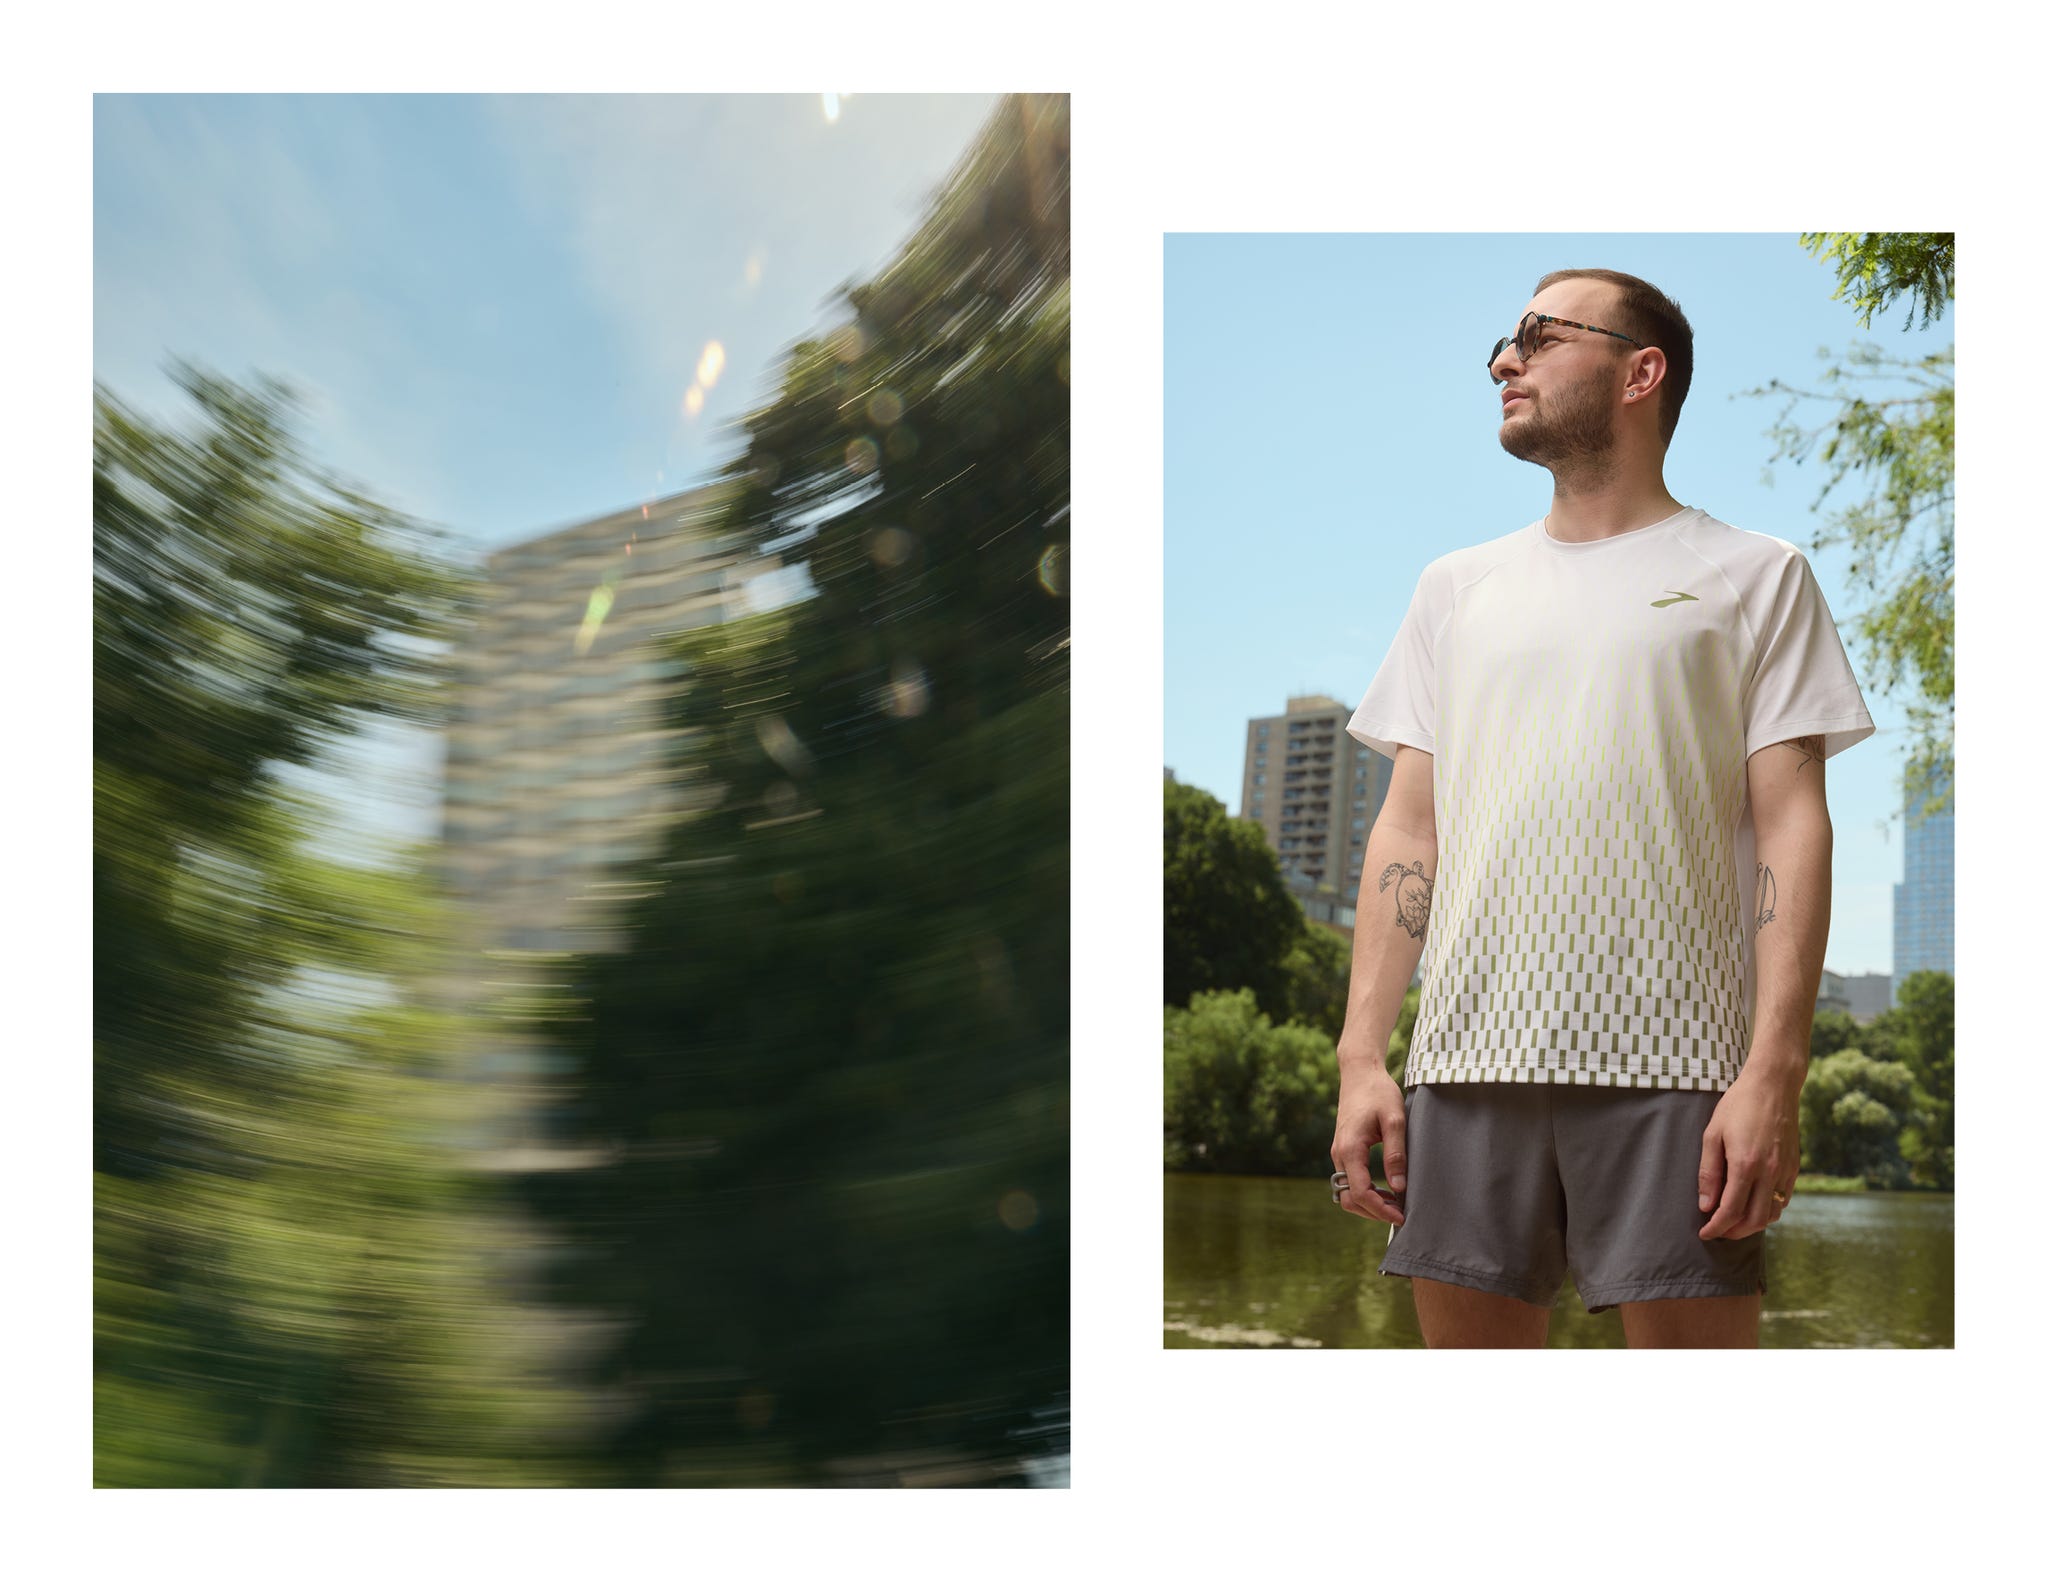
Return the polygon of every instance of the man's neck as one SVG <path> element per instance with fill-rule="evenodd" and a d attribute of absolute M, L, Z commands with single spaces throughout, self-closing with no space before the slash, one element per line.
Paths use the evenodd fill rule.
<path fill-rule="evenodd" d="M 1554 494 L 1545 529 L 1552 538 L 1568 542 L 1594 541 L 1651 525 L 1685 509 L 1666 489 L 1659 464 L 1639 468 L 1617 467 L 1610 471 L 1583 468 L 1572 473 L 1554 469 Z"/>

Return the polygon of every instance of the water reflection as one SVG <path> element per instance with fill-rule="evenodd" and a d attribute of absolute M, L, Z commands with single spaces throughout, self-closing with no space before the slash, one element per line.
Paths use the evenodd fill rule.
<path fill-rule="evenodd" d="M 1167 1270 L 1164 1339 L 1168 1348 L 1221 1346 L 1290 1349 L 1345 1347 L 1419 1348 L 1422 1343 L 1407 1282 L 1377 1273 L 1388 1230 L 1333 1209 L 1320 1181 L 1169 1174 L 1165 1181 Z M 1767 1348 L 1952 1348 L 1954 1239 L 1952 1194 L 1799 1195 L 1769 1235 L 1761 1344 Z M 1549 1346 L 1564 1349 L 1625 1347 L 1619 1312 L 1590 1315 L 1568 1282 L 1552 1315 Z"/>

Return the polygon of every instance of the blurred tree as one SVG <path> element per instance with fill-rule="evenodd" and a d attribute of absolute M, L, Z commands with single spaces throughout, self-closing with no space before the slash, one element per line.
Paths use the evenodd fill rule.
<path fill-rule="evenodd" d="M 1324 1033 L 1304 1026 L 1276 1026 L 1258 1008 L 1251 990 L 1198 991 L 1187 1008 L 1165 1008 L 1165 1166 L 1170 1170 L 1277 1175 L 1328 1175 L 1339 1084 L 1334 1042 Z"/>
<path fill-rule="evenodd" d="M 1346 1016 L 1352 948 L 1350 939 L 1340 931 L 1317 924 L 1307 924 L 1282 963 L 1286 978 L 1287 1021 L 1323 1032 L 1333 1041 L 1340 1036 Z"/>
<path fill-rule="evenodd" d="M 1910 974 L 1896 987 L 1894 1007 L 1885 1014 L 1896 1028 L 1896 1058 L 1911 1068 L 1917 1082 L 1932 1096 L 1944 1101 L 1953 1099 L 1954 1027 L 1954 978 L 1948 973 L 1922 971 Z"/>
<path fill-rule="evenodd" d="M 1206 989 L 1251 988 L 1268 1017 L 1284 1021 L 1291 1013 L 1289 959 L 1308 927 L 1299 903 L 1287 892 L 1274 854 L 1260 826 L 1248 820 L 1230 818 L 1216 797 L 1179 781 L 1164 784 L 1165 813 L 1164 902 L 1165 937 L 1164 988 L 1166 1004 L 1186 1005 L 1193 994 Z"/>
<path fill-rule="evenodd" d="M 456 609 L 457 585 L 431 558 L 428 531 L 315 470 L 298 449 L 290 429 L 295 398 L 276 381 L 248 391 L 181 363 L 174 377 L 200 409 L 201 429 L 191 436 L 158 429 L 96 390 L 94 436 L 95 1168 L 142 1179 L 183 1164 L 226 1165 L 235 1150 L 187 1099 L 194 1087 L 262 1099 L 289 1075 L 249 1042 L 263 1031 L 256 1008 L 316 946 L 317 915 L 276 893 L 305 826 L 282 798 L 279 766 L 310 764 L 364 718 L 426 719 L 433 671 L 422 647 Z"/>
<path fill-rule="evenodd" d="M 792 351 L 776 399 L 748 419 L 726 528 L 750 547 L 805 569 L 808 598 L 693 635 L 676 649 L 688 675 L 673 714 L 685 770 L 709 788 L 709 807 L 677 824 L 627 919 L 624 950 L 578 960 L 549 1035 L 575 1066 L 561 1089 L 563 1134 L 611 1151 L 608 1165 L 531 1177 L 534 1210 L 580 1253 L 553 1273 L 560 1299 L 608 1310 L 622 1326 L 588 1378 L 628 1402 L 620 1429 L 595 1448 L 592 1475 L 608 1482 L 741 1485 L 925 1481 L 1018 1482 L 1022 1455 L 1063 1443 L 1069 1324 L 1067 1167 L 1068 913 L 1068 155 L 1064 97 L 1006 98 L 894 262 L 842 295 L 851 317 Z"/>
<path fill-rule="evenodd" d="M 1816 510 L 1853 474 L 1864 496 L 1824 520 L 1813 541 L 1815 551 L 1846 542 L 1850 548 L 1849 583 L 1869 600 L 1850 623 L 1868 666 L 1865 677 L 1885 694 L 1903 691 L 1912 739 L 1903 776 L 1908 807 L 1923 798 L 1929 815 L 1948 808 L 1953 774 L 1954 646 L 1954 348 L 1910 358 L 1886 353 L 1872 343 L 1853 343 L 1843 359 L 1821 374 L 1822 390 L 1805 390 L 1776 379 L 1748 395 L 1783 394 L 1787 400 L 1770 432 L 1777 445 L 1772 462 L 1789 457 L 1799 466 L 1816 454 L 1829 473 L 1813 503 Z M 1920 310 L 1922 325 L 1943 315 L 1954 291 L 1954 235 L 1946 233 L 1807 233 L 1801 245 L 1837 266 L 1837 298 L 1849 297 L 1862 323 L 1902 295 Z M 1832 405 L 1833 412 L 1811 427 L 1792 416 L 1807 400 Z"/>
<path fill-rule="evenodd" d="M 1922 970 L 1905 977 L 1896 990 L 1894 1007 L 1885 1014 L 1895 1031 L 1896 1058 L 1914 1073 L 1916 1117 L 1902 1129 L 1900 1145 L 1917 1184 L 1950 1191 L 1954 1180 L 1954 980 L 1950 974 Z"/>
<path fill-rule="evenodd" d="M 1809 1049 L 1809 1060 L 1819 1060 L 1847 1048 L 1859 1046 L 1864 1029 L 1848 1012 L 1824 1010 L 1816 1012 L 1813 1021 Z"/>
<path fill-rule="evenodd" d="M 96 390 L 94 435 L 95 621 L 95 1481 L 131 1485 L 538 1481 L 532 1415 L 511 1361 L 512 1330 L 477 1310 L 491 1299 L 480 1251 L 493 1232 L 445 1161 L 447 1017 L 427 1007 L 422 982 L 440 922 L 417 861 L 378 871 L 316 857 L 317 814 L 280 781 L 279 766 L 313 764 L 362 717 L 429 718 L 433 669 L 425 646 L 457 606 L 460 587 L 420 528 L 316 472 L 292 440 L 290 392 L 273 383 L 251 391 L 183 366 L 177 380 L 201 411 L 193 433 L 161 430 Z"/>
<path fill-rule="evenodd" d="M 1801 1093 L 1802 1167 L 1826 1175 L 1859 1176 L 1875 1187 L 1900 1187 L 1907 1183 L 1908 1171 L 1898 1143 L 1901 1129 L 1916 1118 L 1913 1075 L 1902 1063 L 1874 1061 L 1857 1049 L 1849 1049 L 1813 1062 Z"/>

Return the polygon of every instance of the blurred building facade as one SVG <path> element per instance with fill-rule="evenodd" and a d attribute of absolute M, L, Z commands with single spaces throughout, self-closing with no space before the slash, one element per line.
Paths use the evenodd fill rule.
<path fill-rule="evenodd" d="M 486 1151 L 541 1147 L 545 1139 L 543 1091 L 551 1056 L 493 1019 L 561 953 L 610 948 L 616 908 L 636 890 L 635 866 L 651 857 L 668 822 L 689 805 L 692 790 L 663 722 L 663 703 L 680 679 L 662 648 L 664 637 L 721 621 L 744 606 L 746 582 L 772 565 L 743 554 L 716 529 L 722 495 L 715 485 L 582 522 L 497 550 L 484 563 L 480 611 L 452 655 L 453 699 L 446 735 L 441 852 L 443 877 L 459 918 L 451 1001 L 489 1026 L 468 1068 L 490 1094 L 470 1143 Z"/>
<path fill-rule="evenodd" d="M 1840 980 L 1849 1015 L 1860 1023 L 1867 1023 L 1891 1007 L 1891 988 L 1892 978 L 1890 974 L 1844 975 Z"/>
<path fill-rule="evenodd" d="M 1356 896 L 1367 839 L 1386 794 L 1391 763 L 1344 733 L 1352 710 L 1332 697 L 1311 694 L 1288 698 L 1285 714 L 1248 721 L 1240 816 L 1261 824 L 1287 878 L 1309 891 L 1332 890 L 1347 907 Z"/>
<path fill-rule="evenodd" d="M 1917 798 L 1905 809 L 1903 880 L 1894 887 L 1892 988 L 1914 972 L 1926 970 L 1954 974 L 1954 796 L 1951 790 L 1947 809 L 1931 816 L 1922 816 L 1923 801 Z"/>

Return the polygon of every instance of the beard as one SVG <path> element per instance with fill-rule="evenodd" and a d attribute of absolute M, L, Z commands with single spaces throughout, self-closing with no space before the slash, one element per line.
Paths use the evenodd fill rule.
<path fill-rule="evenodd" d="M 1527 401 L 1522 414 L 1504 419 L 1498 437 L 1509 455 L 1560 472 L 1577 475 L 1606 471 L 1615 439 L 1615 417 L 1609 380 L 1591 376 Z"/>

